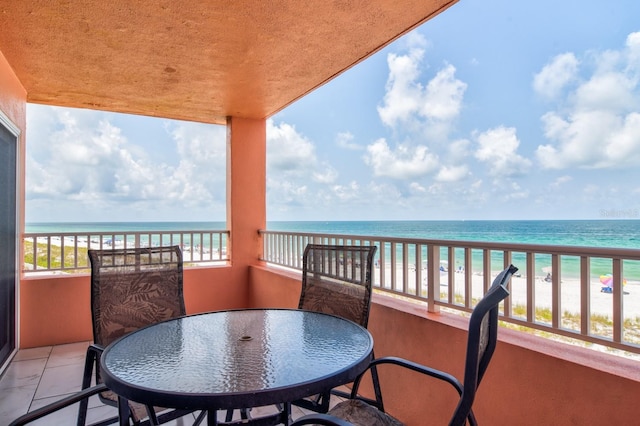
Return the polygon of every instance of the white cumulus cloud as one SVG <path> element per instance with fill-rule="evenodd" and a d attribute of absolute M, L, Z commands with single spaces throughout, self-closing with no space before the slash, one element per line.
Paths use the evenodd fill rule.
<path fill-rule="evenodd" d="M 394 150 L 391 149 L 384 138 L 381 138 L 366 147 L 365 163 L 371 166 L 376 176 L 385 176 L 397 179 L 410 179 L 428 174 L 436 170 L 438 166 L 438 158 L 435 154 L 431 153 L 427 147 L 422 145 L 414 147 L 406 145 L 400 145 Z"/>
<path fill-rule="evenodd" d="M 478 148 L 474 154 L 475 158 L 487 165 L 489 176 L 498 177 L 510 177 L 519 176 L 527 173 L 531 166 L 531 161 L 517 153 L 520 142 L 517 137 L 515 128 L 501 126 L 486 131 L 477 135 Z"/>
<path fill-rule="evenodd" d="M 541 71 L 534 76 L 533 83 L 534 90 L 545 98 L 552 99 L 559 95 L 564 87 L 569 83 L 573 81 L 577 78 L 577 73 L 579 62 L 573 53 L 564 53 L 553 58 L 551 62 L 543 67 Z"/>
<path fill-rule="evenodd" d="M 134 210 L 139 220 L 149 217 L 164 218 L 184 208 L 213 210 L 213 206 L 225 206 L 225 127 L 150 118 L 139 118 L 156 131 L 148 146 L 156 145 L 157 151 L 172 154 L 156 156 L 141 144 L 132 141 L 131 117 L 98 111 L 43 106 L 28 104 L 27 181 L 26 197 L 30 206 L 53 204 L 50 217 L 62 218 L 69 209 L 87 212 L 87 220 L 112 220 Z M 29 210 L 28 215 L 40 219 L 43 213 Z M 121 209 L 124 203 L 128 209 Z"/>
<path fill-rule="evenodd" d="M 342 132 L 337 134 L 336 140 L 336 144 L 341 148 L 349 150 L 362 150 L 364 147 L 354 142 L 354 135 L 349 132 Z"/>
<path fill-rule="evenodd" d="M 305 174 L 309 172 L 310 168 L 314 168 L 317 162 L 315 145 L 309 140 L 297 131 L 294 126 L 286 123 L 281 123 L 277 125 L 271 120 L 267 120 L 267 127 L 266 131 L 267 139 L 267 158 L 269 170 L 274 171 L 287 172 L 293 174 Z"/>
<path fill-rule="evenodd" d="M 640 165 L 640 32 L 628 34 L 624 46 L 617 50 L 596 51 L 588 52 L 584 59 L 576 62 L 577 67 L 576 71 L 580 76 L 575 87 L 565 87 L 558 98 L 562 100 L 556 109 L 545 113 L 541 118 L 543 130 L 548 143 L 539 145 L 536 151 L 536 156 L 542 167 L 552 169 L 563 169 L 574 167 L 593 169 L 636 167 Z M 553 63 L 545 67 L 552 67 Z"/>
<path fill-rule="evenodd" d="M 438 172 L 436 176 L 436 181 L 445 182 L 456 182 L 462 180 L 466 178 L 470 175 L 470 171 L 466 165 L 462 165 L 458 166 L 443 166 Z"/>
<path fill-rule="evenodd" d="M 395 128 L 401 126 L 440 140 L 445 140 L 450 131 L 453 122 L 460 115 L 467 84 L 456 78 L 456 68 L 450 64 L 446 64 L 426 83 L 420 81 L 424 55 L 424 43 L 416 43 L 410 48 L 408 53 L 403 55 L 394 53 L 389 54 L 387 58 L 389 69 L 389 75 L 382 104 L 378 108 L 379 115 L 383 123 L 390 127 Z"/>

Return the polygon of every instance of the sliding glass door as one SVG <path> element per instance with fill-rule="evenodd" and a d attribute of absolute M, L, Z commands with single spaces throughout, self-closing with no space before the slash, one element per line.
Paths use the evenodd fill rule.
<path fill-rule="evenodd" d="M 0 367 L 4 365 L 16 346 L 16 270 L 17 206 L 16 198 L 17 176 L 17 137 L 6 128 L 0 120 L 0 316 Z"/>

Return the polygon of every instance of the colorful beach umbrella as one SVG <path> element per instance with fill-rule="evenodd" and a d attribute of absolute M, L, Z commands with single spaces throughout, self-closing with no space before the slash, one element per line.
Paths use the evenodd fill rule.
<path fill-rule="evenodd" d="M 600 281 L 602 285 L 601 291 L 603 292 L 610 293 L 613 291 L 613 278 L 612 274 L 606 274 L 600 276 Z M 623 278 L 623 286 L 627 285 L 627 280 Z"/>

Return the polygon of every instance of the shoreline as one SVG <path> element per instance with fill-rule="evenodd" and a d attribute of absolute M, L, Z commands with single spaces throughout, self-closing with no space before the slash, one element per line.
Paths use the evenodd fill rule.
<path fill-rule="evenodd" d="M 560 308 L 563 313 L 581 313 L 581 284 L 580 279 L 562 277 L 560 287 Z M 599 279 L 592 277 L 589 281 L 589 292 L 590 314 L 613 317 L 613 294 L 601 291 L 603 286 Z M 640 282 L 629 280 L 624 287 L 623 306 L 624 317 L 640 317 Z M 535 276 L 534 285 L 534 303 L 536 309 L 552 309 L 552 283 L 544 280 L 545 276 Z M 511 306 L 527 307 L 527 275 L 512 276 L 509 286 Z M 484 276 L 480 273 L 472 273 L 471 278 L 471 287 L 472 297 L 478 299 L 482 297 Z M 453 291 L 458 295 L 464 295 L 465 273 L 454 273 Z M 413 292 L 416 288 L 416 271 L 410 269 L 407 279 L 408 291 Z M 440 272 L 440 292 L 445 293 L 449 290 L 448 277 L 448 272 Z M 402 265 L 398 264 L 396 271 L 396 287 L 402 286 L 403 280 Z M 391 272 L 388 263 L 385 272 L 385 287 L 389 288 L 391 281 Z M 423 268 L 423 281 L 421 287 L 423 291 L 427 291 L 426 270 Z M 379 278 L 380 269 L 376 266 L 374 274 L 375 284 L 379 285 Z M 493 271 L 491 281 L 501 271 Z"/>

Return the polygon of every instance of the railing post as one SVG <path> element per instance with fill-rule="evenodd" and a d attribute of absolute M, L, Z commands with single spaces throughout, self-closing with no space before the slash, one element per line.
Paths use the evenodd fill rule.
<path fill-rule="evenodd" d="M 473 267 L 472 260 L 472 252 L 471 248 L 466 247 L 464 251 L 464 268 L 465 294 L 464 307 L 471 308 L 472 292 L 473 285 L 472 280 L 472 272 Z"/>
<path fill-rule="evenodd" d="M 503 315 L 507 317 L 512 317 L 512 298 L 506 298 L 503 302 Z M 505 270 L 508 267 L 512 264 L 512 252 L 508 250 L 503 251 L 503 266 Z"/>
<path fill-rule="evenodd" d="M 448 292 L 447 294 L 448 298 L 448 302 L 452 304 L 455 303 L 455 247 L 449 246 L 447 250 L 447 264 Z"/>
<path fill-rule="evenodd" d="M 440 313 L 440 307 L 436 303 L 436 301 L 440 301 L 440 273 L 439 269 L 440 263 L 440 246 L 430 244 L 427 248 L 427 261 L 428 291 L 427 308 L 428 312 L 436 313 Z"/>
<path fill-rule="evenodd" d="M 590 258 L 586 256 L 580 256 L 580 274 L 581 296 L 580 307 L 581 305 L 581 315 L 580 317 L 581 321 L 580 328 L 581 334 L 586 335 L 588 334 L 591 326 L 591 313 L 590 304 L 591 296 L 590 273 Z"/>
<path fill-rule="evenodd" d="M 526 258 L 526 297 L 527 323 L 534 323 L 536 319 L 535 314 L 536 299 L 535 294 L 536 294 L 535 289 L 536 282 L 535 281 L 535 254 L 531 252 L 528 252 Z"/>
<path fill-rule="evenodd" d="M 552 313 L 552 327 L 556 329 L 560 328 L 561 320 L 561 297 L 560 278 L 561 274 L 560 261 L 560 256 L 557 254 L 553 254 L 551 262 L 552 272 L 552 277 L 551 281 L 552 293 L 551 307 Z"/>
<path fill-rule="evenodd" d="M 621 342 L 623 337 L 623 309 L 624 305 L 623 300 L 624 291 L 623 287 L 622 266 L 622 261 L 618 258 L 614 258 L 612 263 L 613 294 L 613 340 L 616 342 Z"/>

